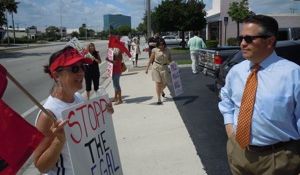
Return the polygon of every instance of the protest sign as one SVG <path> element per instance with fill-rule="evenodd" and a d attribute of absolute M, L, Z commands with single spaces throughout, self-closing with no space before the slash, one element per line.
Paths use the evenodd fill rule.
<path fill-rule="evenodd" d="M 181 82 L 179 70 L 177 65 L 174 61 L 172 62 L 171 62 L 169 66 L 170 66 L 171 76 L 175 96 L 178 96 L 182 94 L 183 92 L 182 84 Z"/>
<path fill-rule="evenodd" d="M 109 98 L 106 94 L 105 96 L 101 96 L 80 104 L 76 105 L 71 108 L 64 111 L 63 114 L 63 118 L 69 120 L 65 127 L 65 132 L 67 140 L 67 145 L 69 149 L 73 170 L 75 175 L 123 175 L 118 150 L 111 114 L 107 110 L 106 106 L 109 102 Z"/>
<path fill-rule="evenodd" d="M 109 62 L 109 61 L 113 61 L 113 48 L 108 48 L 108 60 L 109 60 L 108 63 L 106 71 L 110 78 L 111 76 L 112 78 L 113 68 L 113 63 Z"/>

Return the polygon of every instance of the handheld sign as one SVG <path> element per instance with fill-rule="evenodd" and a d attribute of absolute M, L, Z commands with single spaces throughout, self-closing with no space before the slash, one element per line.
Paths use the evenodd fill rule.
<path fill-rule="evenodd" d="M 173 86 L 174 90 L 175 96 L 178 96 L 182 94 L 183 92 L 182 84 L 181 82 L 179 70 L 177 64 L 173 61 L 172 61 L 169 66 L 170 66 L 171 76 Z"/>
<path fill-rule="evenodd" d="M 110 78 L 111 76 L 112 78 L 113 68 L 113 63 L 109 62 L 108 62 L 106 71 Z M 112 48 L 108 48 L 108 59 L 109 61 L 113 61 L 113 49 Z"/>
<path fill-rule="evenodd" d="M 97 97 L 86 102 L 76 105 L 71 108 L 64 111 L 63 114 L 63 118 L 69 120 L 64 129 L 66 136 L 74 173 L 76 175 L 104 175 L 108 174 L 113 175 L 123 175 L 118 150 L 111 114 L 107 110 L 106 106 L 109 102 L 108 95 Z"/>

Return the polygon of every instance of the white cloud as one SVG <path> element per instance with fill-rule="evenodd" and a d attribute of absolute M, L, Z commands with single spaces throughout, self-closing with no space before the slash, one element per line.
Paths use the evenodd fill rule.
<path fill-rule="evenodd" d="M 131 16 L 132 22 L 132 27 L 137 27 L 142 20 L 145 13 L 145 6 L 146 0 L 21 0 L 17 10 L 19 12 L 14 15 L 15 19 L 15 24 L 21 27 L 34 25 L 38 27 L 43 27 L 52 25 L 56 26 L 60 26 L 60 7 L 62 7 L 62 25 L 71 28 L 79 28 L 84 23 L 85 23 L 92 28 L 98 31 L 103 29 L 103 14 L 121 14 Z M 257 13 L 291 13 L 291 8 L 295 8 L 295 12 L 300 13 L 300 1 L 286 0 L 249 0 L 251 10 Z M 160 0 L 151 0 L 151 5 L 152 9 L 162 2 Z M 210 8 L 212 0 L 203 0 L 204 3 L 207 4 L 206 9 Z M 9 23 L 11 26 L 11 18 L 9 18 Z"/>

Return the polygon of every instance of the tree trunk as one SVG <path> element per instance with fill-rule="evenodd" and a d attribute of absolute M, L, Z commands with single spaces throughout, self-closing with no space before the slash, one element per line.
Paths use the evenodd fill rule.
<path fill-rule="evenodd" d="M 6 23 L 6 28 L 7 40 L 9 46 L 10 44 L 9 32 L 8 25 L 8 20 Z M 7 11 L 6 13 L 6 20 L 7 18 Z"/>
<path fill-rule="evenodd" d="M 15 45 L 15 37 L 16 39 L 15 34 L 15 29 L 14 20 L 13 13 L 11 13 L 12 17 L 13 28 L 13 32 L 14 42 Z"/>

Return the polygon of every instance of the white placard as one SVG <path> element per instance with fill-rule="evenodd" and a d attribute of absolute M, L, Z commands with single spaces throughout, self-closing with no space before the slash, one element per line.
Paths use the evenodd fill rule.
<path fill-rule="evenodd" d="M 106 94 L 105 96 L 97 97 L 86 102 L 76 105 L 71 108 L 64 111 L 63 114 L 63 118 L 69 120 L 64 129 L 66 136 L 74 173 L 76 175 L 104 175 L 108 174 L 113 175 L 123 175 L 122 171 L 116 139 L 113 124 L 111 113 L 108 112 L 106 106 L 109 102 L 109 98 Z"/>
<path fill-rule="evenodd" d="M 180 74 L 177 64 L 173 61 L 172 61 L 169 66 L 170 66 L 171 76 L 175 96 L 178 96 L 182 94 L 183 93 L 183 89 L 181 81 Z"/>
<path fill-rule="evenodd" d="M 113 61 L 113 48 L 108 48 L 108 60 L 109 60 L 108 63 L 106 71 L 110 78 L 111 76 L 112 78 L 113 70 L 113 63 L 109 62 L 109 61 Z"/>

